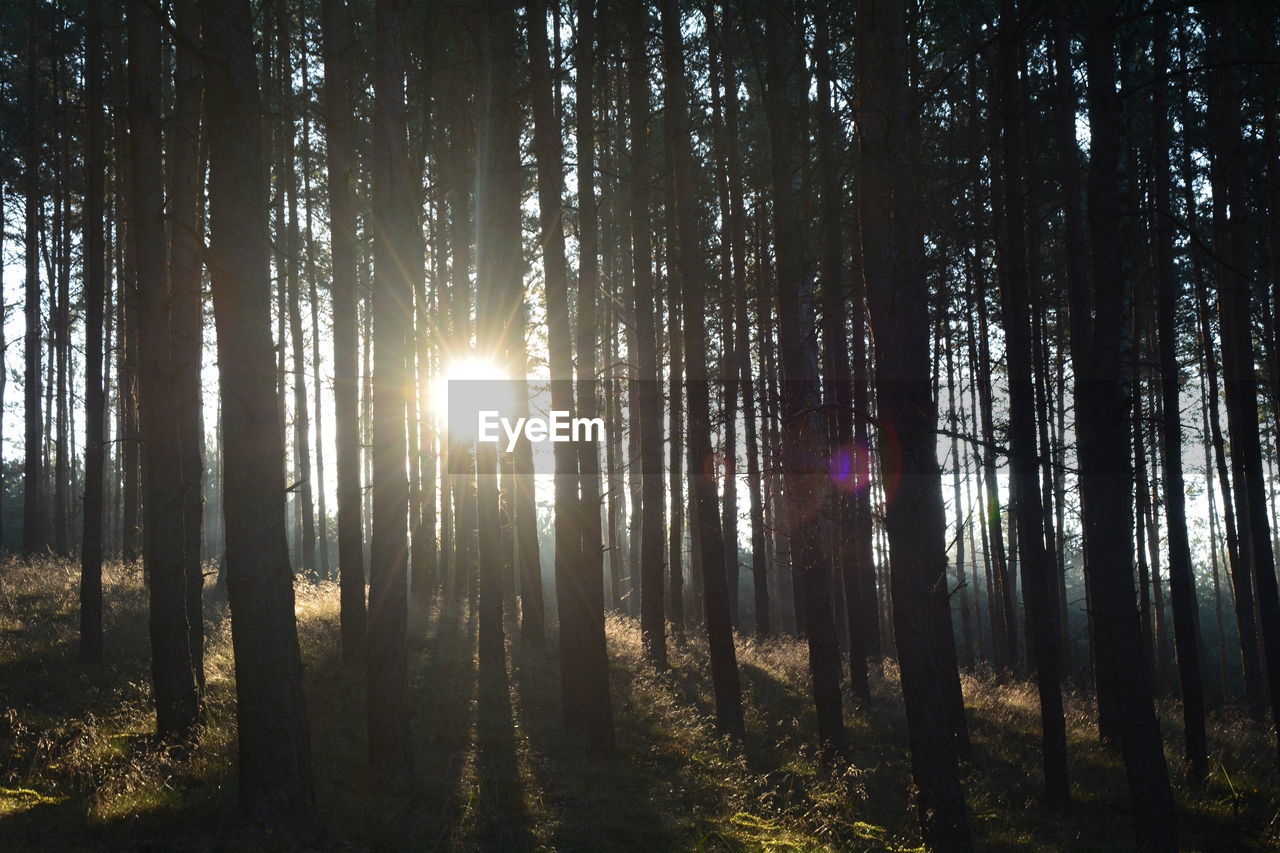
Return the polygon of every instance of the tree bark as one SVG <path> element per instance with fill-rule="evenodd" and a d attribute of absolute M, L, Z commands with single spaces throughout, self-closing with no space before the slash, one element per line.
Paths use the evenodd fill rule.
<path fill-rule="evenodd" d="M 1179 365 L 1177 359 L 1177 304 L 1179 287 L 1175 271 L 1171 201 L 1169 97 L 1169 82 L 1156 86 L 1152 106 L 1155 129 L 1152 144 L 1154 178 L 1157 315 L 1161 387 L 1163 405 L 1162 436 L 1165 509 L 1168 527 L 1169 570 L 1179 682 L 1181 689 L 1188 786 L 1195 790 L 1202 788 L 1208 765 L 1199 625 L 1199 610 L 1187 527 L 1183 471 Z M 1155 50 L 1156 74 L 1163 74 L 1169 65 L 1169 16 L 1163 15 L 1155 22 Z"/>
<path fill-rule="evenodd" d="M 799 577 L 819 735 L 824 748 L 843 751 L 845 738 L 840 687 L 840 653 L 832 607 L 830 561 L 825 518 L 831 501 L 826 473 L 812 461 L 822 459 L 826 435 L 825 419 L 820 411 L 821 397 L 815 329 L 813 276 L 802 218 L 804 183 L 805 140 L 801 135 L 808 85 L 797 5 L 789 4 L 771 10 L 766 22 L 766 37 L 770 46 L 766 66 L 766 111 L 769 128 L 771 179 L 774 219 L 774 242 L 779 278 L 792 292 L 779 302 L 779 346 L 781 359 L 782 475 L 790 530 L 808 532 L 792 540 L 792 567 Z"/>
<path fill-rule="evenodd" d="M 86 14 L 85 58 L 86 116 L 84 221 L 85 383 L 84 517 L 81 546 L 80 613 L 80 659 L 87 664 L 101 664 L 103 652 L 102 596 L 105 397 L 103 369 L 103 340 L 105 288 L 103 212 L 105 193 L 103 74 L 102 0 L 88 0 Z M 3 212 L 0 212 L 0 243 L 3 239 Z M 0 505 L 0 525 L 2 529 L 3 509 Z"/>
<path fill-rule="evenodd" d="M 1091 150 L 1088 178 L 1088 219 L 1093 251 L 1093 293 L 1084 281 L 1071 281 L 1072 352 L 1076 376 L 1076 415 L 1085 552 L 1099 697 L 1109 695 L 1114 703 L 1116 727 L 1128 779 L 1138 846 L 1156 850 L 1174 850 L 1177 846 L 1176 815 L 1150 687 L 1149 661 L 1126 651 L 1141 648 L 1139 619 L 1134 607 L 1132 548 L 1134 521 L 1131 499 L 1133 472 L 1126 419 L 1129 408 L 1124 352 L 1125 300 L 1131 290 L 1122 236 L 1125 231 L 1115 192 L 1121 181 L 1120 157 L 1124 138 L 1115 83 L 1115 7 L 1109 0 L 1090 0 L 1085 34 Z"/>
<path fill-rule="evenodd" d="M 324 99 L 330 220 L 332 277 L 336 465 L 337 471 L 337 526 L 342 645 L 344 660 L 355 661 L 362 652 L 366 624 L 364 559 L 362 539 L 357 358 L 356 263 L 357 242 L 354 186 L 356 170 L 352 54 L 356 48 L 350 15 L 345 0 L 324 0 L 322 15 L 324 62 Z"/>
<path fill-rule="evenodd" d="M 1058 627 L 1051 561 L 1046 550 L 1036 442 L 1036 413 L 1033 377 L 1032 324 L 1026 250 L 1023 156 L 1022 103 L 1017 79 L 1019 14 L 1015 0 L 1002 0 L 999 33 L 997 98 L 1001 126 L 1005 233 L 1004 237 L 1006 354 L 1009 373 L 1011 490 L 1017 494 L 1014 510 L 1019 536 L 1024 602 L 1031 623 L 1035 670 L 1041 709 L 1043 774 L 1049 801 L 1064 804 L 1069 798 L 1066 732 L 1059 669 Z"/>
<path fill-rule="evenodd" d="M 687 80 L 680 13 L 675 0 L 661 0 L 660 9 L 663 57 L 666 142 L 671 163 L 676 203 L 675 268 L 680 279 L 686 363 L 687 436 L 691 460 L 705 460 L 711 457 L 711 435 L 708 370 L 706 359 L 706 308 L 697 220 Z M 745 733 L 740 683 L 730 615 L 728 585 L 724 570 L 724 543 L 716 501 L 716 486 L 711 470 L 690 466 L 692 500 L 696 506 L 692 523 L 700 526 L 701 574 L 704 616 L 709 644 L 717 726 L 722 732 L 741 739 Z"/>
<path fill-rule="evenodd" d="M 406 146 L 403 30 L 405 15 L 404 0 L 379 0 L 375 8 L 374 117 L 372 132 L 372 212 L 374 240 L 372 405 L 373 409 L 373 442 L 372 523 L 367 639 L 368 733 L 370 762 L 376 768 L 394 774 L 406 774 L 411 767 L 406 636 L 407 624 L 407 564 L 408 484 L 405 471 L 406 445 L 408 308 L 412 303 L 409 254 L 412 244 L 410 232 L 418 223 L 411 204 Z"/>
<path fill-rule="evenodd" d="M 225 450 L 224 493 L 227 547 L 227 580 L 235 663 L 241 805 L 254 822 L 285 831 L 301 840 L 314 840 L 319 825 L 312 782 L 309 739 L 286 536 L 284 450 L 276 393 L 270 322 L 270 286 L 266 183 L 262 151 L 262 111 L 258 90 L 250 8 L 247 0 L 201 0 L 206 109 L 220 119 L 209 126 L 210 268 L 217 335 Z"/>
<path fill-rule="evenodd" d="M 885 527 L 889 540 L 894 632 L 901 673 L 918 813 L 925 845 L 939 851 L 970 851 L 973 847 L 958 770 L 954 702 L 959 692 L 946 583 L 945 519 L 936 453 L 936 407 L 930 387 L 929 325 L 922 242 L 916 215 L 918 189 L 914 184 L 916 149 L 912 133 L 907 77 L 907 38 L 903 7 L 888 0 L 861 0 L 858 6 L 857 51 L 864 68 L 857 81 L 861 154 L 859 164 L 863 260 L 871 324 L 874 334 L 881 471 L 897 488 L 886 503 Z M 949 644 L 953 649 L 949 660 L 938 647 Z"/>

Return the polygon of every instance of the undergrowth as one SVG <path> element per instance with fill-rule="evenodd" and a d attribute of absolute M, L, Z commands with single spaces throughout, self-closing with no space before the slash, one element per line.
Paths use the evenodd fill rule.
<path fill-rule="evenodd" d="M 557 645 L 509 643 L 507 669 L 484 673 L 475 662 L 475 619 L 465 600 L 440 602 L 411 614 L 410 667 L 415 770 L 409 779 L 392 782 L 373 774 L 365 760 L 364 683 L 360 664 L 340 659 L 337 587 L 299 580 L 296 591 L 318 800 L 331 848 L 347 850 L 918 850 L 904 718 L 892 661 L 873 676 L 873 701 L 858 708 L 846 696 L 847 756 L 833 762 L 817 752 L 805 645 L 791 638 L 737 641 L 747 724 L 746 742 L 737 743 L 716 734 L 705 642 L 696 630 L 670 637 L 670 670 L 659 672 L 644 663 L 637 622 L 611 614 L 607 623 L 617 754 L 596 759 L 565 734 L 561 720 Z M 134 849 L 203 850 L 277 849 L 282 845 L 242 824 L 235 803 L 234 675 L 227 610 L 209 594 L 202 721 L 193 746 L 179 754 L 152 741 L 145 587 L 139 569 L 109 565 L 105 582 L 106 663 L 88 668 L 77 662 L 77 566 L 53 559 L 28 565 L 13 559 L 0 564 L 0 850 Z M 974 836 L 981 850 L 1097 851 L 1132 848 L 1124 773 L 1115 754 L 1099 745 L 1089 697 L 1068 691 L 1066 706 L 1074 800 L 1064 808 L 1052 809 L 1040 798 L 1037 696 L 1033 684 L 976 673 L 962 677 L 973 756 L 962 767 Z M 1178 787 L 1183 847 L 1190 850 L 1280 849 L 1280 782 L 1271 735 L 1229 708 L 1210 715 L 1211 775 L 1203 793 Z M 1181 780 L 1179 708 L 1170 700 L 1159 707 L 1171 773 Z"/>

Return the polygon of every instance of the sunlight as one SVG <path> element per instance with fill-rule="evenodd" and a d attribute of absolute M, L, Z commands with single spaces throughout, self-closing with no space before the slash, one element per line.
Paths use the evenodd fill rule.
<path fill-rule="evenodd" d="M 432 399 L 437 422 L 460 438 L 476 437 L 476 413 L 481 408 L 500 409 L 510 404 L 505 389 L 488 383 L 504 381 L 508 378 L 505 371 L 495 361 L 470 353 L 447 362 L 434 384 Z M 450 400 L 451 392 L 456 406 L 459 423 L 450 424 Z"/>

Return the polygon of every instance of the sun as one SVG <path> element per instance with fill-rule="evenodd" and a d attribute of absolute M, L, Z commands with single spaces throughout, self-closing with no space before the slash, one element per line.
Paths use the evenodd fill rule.
<path fill-rule="evenodd" d="M 495 361 L 472 354 L 467 354 L 446 363 L 435 381 L 432 397 L 433 407 L 437 422 L 461 438 L 475 432 L 475 412 L 482 408 L 501 408 L 506 395 L 505 390 L 492 384 L 507 379 L 507 374 Z M 451 387 L 455 405 L 462 411 L 455 412 L 457 423 L 450 423 L 450 407 Z"/>

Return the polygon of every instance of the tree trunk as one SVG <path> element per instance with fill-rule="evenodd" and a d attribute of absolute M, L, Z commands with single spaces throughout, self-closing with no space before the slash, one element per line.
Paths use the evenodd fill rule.
<path fill-rule="evenodd" d="M 157 735 L 163 739 L 183 740 L 192 735 L 198 709 L 197 681 L 191 653 L 187 606 L 188 577 L 184 564 L 182 460 L 179 436 L 184 424 L 174 416 L 173 395 L 178 392 L 171 341 L 174 332 L 170 310 L 171 290 L 165 268 L 165 234 L 163 181 L 149 178 L 162 157 L 160 110 L 161 27 L 156 11 L 136 5 L 128 12 L 129 98 L 128 108 L 130 161 L 134 176 L 148 175 L 148 179 L 134 181 L 130 224 L 135 233 L 140 352 L 139 377 L 148 534 L 144 550 L 150 601 L 149 618 Z"/>
<path fill-rule="evenodd" d="M 25 240 L 24 247 L 25 274 L 24 395 L 24 423 L 25 429 L 23 491 L 24 495 L 22 553 L 28 560 L 44 551 L 46 546 L 41 496 L 43 473 L 41 358 L 42 343 L 39 263 L 40 189 L 39 172 L 41 168 L 37 54 L 39 34 L 39 2 L 29 0 L 26 25 L 26 121 L 24 147 Z"/>
<path fill-rule="evenodd" d="M 405 15 L 404 0 L 379 0 L 375 9 L 374 118 L 372 133 L 372 211 L 374 240 L 372 405 L 373 409 L 372 529 L 367 639 L 368 733 L 370 762 L 376 768 L 394 774 L 406 774 L 411 767 L 406 636 L 407 620 L 407 556 L 408 484 L 405 472 L 406 438 L 408 315 L 405 308 L 413 303 L 410 270 L 411 231 L 418 223 L 411 204 L 405 130 L 404 51 L 402 37 Z"/>
<path fill-rule="evenodd" d="M 676 201 L 675 267 L 680 280 L 686 361 L 687 435 L 691 459 L 702 460 L 711 457 L 711 435 L 708 368 L 706 361 L 706 310 L 694 183 L 687 81 L 680 12 L 675 0 L 662 0 L 660 7 L 663 57 L 666 142 L 671 163 Z M 740 683 L 730 617 L 728 584 L 724 571 L 724 544 L 716 502 L 716 487 L 712 471 L 691 468 L 691 495 L 696 508 L 693 523 L 700 526 L 701 578 L 718 729 L 739 739 L 745 734 Z"/>
<path fill-rule="evenodd" d="M 350 13 L 344 0 L 324 0 L 322 15 L 324 62 L 324 99 L 330 220 L 332 279 L 335 419 L 337 483 L 337 524 L 342 646 L 344 660 L 355 661 L 362 652 L 366 624 L 364 566 L 362 537 L 357 358 L 356 261 L 357 245 L 355 195 L 355 113 L 353 100 L 352 53 L 356 49 Z"/>
<path fill-rule="evenodd" d="M 1152 146 L 1154 176 L 1156 275 L 1158 295 L 1157 314 L 1162 399 L 1163 403 L 1162 434 L 1165 509 L 1168 526 L 1169 570 L 1178 670 L 1183 709 L 1184 741 L 1188 785 L 1195 791 L 1202 787 L 1208 766 L 1199 626 L 1199 610 L 1187 528 L 1183 472 L 1179 366 L 1177 361 L 1176 314 L 1179 287 L 1174 268 L 1170 165 L 1169 84 L 1165 82 L 1156 86 L 1152 106 L 1155 128 Z M 1169 64 L 1169 17 L 1163 14 L 1155 26 L 1155 49 L 1156 73 L 1163 73 Z"/>
<path fill-rule="evenodd" d="M 1124 356 L 1125 301 L 1131 291 L 1121 239 L 1124 227 L 1115 193 L 1122 177 L 1120 166 L 1123 132 L 1115 83 L 1115 8 L 1108 0 L 1090 0 L 1085 42 L 1088 76 L 1088 109 L 1091 128 L 1088 215 L 1093 251 L 1093 294 L 1085 281 L 1071 280 L 1072 352 L 1076 376 L 1076 416 L 1085 552 L 1099 697 L 1106 695 L 1114 702 L 1115 723 L 1128 778 L 1138 845 L 1154 850 L 1174 850 L 1177 846 L 1176 816 L 1150 686 L 1149 661 L 1131 651 L 1142 647 L 1138 616 L 1134 608 L 1132 549 L 1134 523 L 1131 499 L 1133 474 L 1126 417 L 1129 407 Z"/>
<path fill-rule="evenodd" d="M 830 495 L 826 473 L 811 460 L 821 460 L 827 425 L 820 411 L 821 397 L 815 329 L 813 279 L 802 219 L 803 166 L 806 156 L 802 127 L 808 81 L 799 34 L 798 7 L 787 5 L 781 9 L 771 9 L 765 25 L 770 51 L 766 67 L 766 111 L 769 129 L 774 221 L 774 242 L 779 281 L 787 283 L 790 293 L 779 301 L 779 344 L 781 360 L 782 472 L 790 530 L 807 532 L 792 541 L 793 572 L 799 576 L 819 737 L 824 748 L 842 751 L 845 739 L 840 688 L 840 652 L 832 609 L 830 557 L 825 527 Z"/>
<path fill-rule="evenodd" d="M 875 347 L 877 405 L 881 432 L 880 453 L 882 474 L 898 485 L 886 507 L 885 528 L 889 538 L 894 631 L 901 672 L 918 812 L 925 844 L 938 851 L 973 850 L 958 769 L 954 698 L 959 692 L 945 576 L 946 560 L 945 521 L 936 451 L 936 408 L 930 388 L 929 327 L 922 241 L 916 216 L 918 189 L 913 183 L 916 152 L 909 112 L 906 27 L 903 7 L 888 0 L 861 0 L 858 7 L 857 51 L 864 68 L 857 81 L 861 154 L 859 164 L 863 264 Z M 945 644 L 953 647 L 950 658 L 938 651 Z"/>
<path fill-rule="evenodd" d="M 631 419 L 638 438 L 638 467 L 631 470 L 640 483 L 640 517 L 639 566 L 641 631 L 646 657 L 656 668 L 666 669 L 667 663 L 665 630 L 663 512 L 664 499 L 661 452 L 663 439 L 661 422 L 662 408 L 655 349 L 655 291 L 652 266 L 649 125 L 651 120 L 649 91 L 651 83 L 647 55 L 649 15 L 645 0 L 633 0 L 628 7 L 628 90 L 631 137 L 631 218 L 634 259 L 634 321 L 636 382 Z M 682 284 L 685 290 L 692 285 L 686 279 Z"/>
<path fill-rule="evenodd" d="M 1223 354 L 1223 378 L 1241 529 L 1241 541 L 1252 562 L 1258 618 L 1261 630 L 1266 681 L 1274 723 L 1280 716 L 1280 606 L 1262 466 L 1253 347 L 1251 332 L 1250 283 L 1246 273 L 1249 219 L 1245 183 L 1240 106 L 1242 88 L 1235 69 L 1229 66 L 1239 57 L 1234 45 L 1241 12 L 1237 3 L 1227 2 L 1209 12 L 1212 29 L 1211 50 L 1220 66 L 1213 72 L 1209 94 L 1211 173 L 1214 195 L 1214 240 L 1219 260 L 1218 305 Z M 1280 751 L 1280 729 L 1276 747 Z"/>
<path fill-rule="evenodd" d="M 614 732 L 610 700 L 606 638 L 604 629 L 603 540 L 601 525 L 601 487 L 599 450 L 593 442 L 584 442 L 580 449 L 581 566 L 569 568 L 576 596 L 571 602 L 578 610 L 576 648 L 566 649 L 562 635 L 561 656 L 570 651 L 579 659 L 580 686 L 576 696 L 581 705 L 571 711 L 566 704 L 566 721 L 571 713 L 580 714 L 590 748 L 597 753 L 607 753 L 614 748 Z M 598 212 L 595 191 L 595 135 L 593 103 L 595 62 L 595 13 L 593 0 L 584 0 L 578 6 L 577 72 L 575 81 L 578 107 L 576 113 L 579 270 L 577 301 L 577 354 L 578 402 L 580 417 L 593 418 L 598 415 L 596 344 L 598 337 L 597 293 L 600 289 Z M 561 620 L 566 612 L 561 604 Z"/>
<path fill-rule="evenodd" d="M 201 372 L 203 349 L 202 252 L 203 241 L 200 118 L 200 69 L 195 46 L 199 37 L 199 11 L 194 0 L 178 0 L 173 5 L 179 36 L 176 48 L 175 103 L 170 121 L 169 228 L 168 352 L 170 377 L 166 406 L 175 424 L 174 471 L 179 503 L 167 511 L 177 523 L 181 562 L 185 580 L 189 654 L 198 684 L 203 688 L 203 569 L 200 550 L 203 519 L 203 418 Z"/>
<path fill-rule="evenodd" d="M 85 51 L 86 120 L 84 221 L 85 379 L 85 454 L 84 517 L 81 547 L 80 612 L 80 659 L 86 664 L 100 664 L 103 652 L 102 595 L 105 395 L 103 369 L 103 341 L 105 288 L 103 210 L 105 194 L 103 70 L 102 0 L 87 0 Z M 3 200 L 0 196 L 0 246 L 3 241 Z M 3 508 L 0 504 L 0 531 L 3 527 Z M 0 496 L 5 484 L 0 480 Z"/>
<path fill-rule="evenodd" d="M 250 8 L 247 0 L 205 0 L 201 3 L 206 109 L 220 119 L 209 124 L 210 268 L 217 336 L 225 446 L 224 492 L 227 547 L 227 581 L 235 659 L 241 805 L 253 821 L 310 841 L 317 836 L 318 821 L 311 775 L 310 748 L 286 537 L 284 447 L 276 395 L 271 332 L 267 195 L 262 150 L 262 113 L 257 83 Z"/>
<path fill-rule="evenodd" d="M 1018 532 L 1024 603 L 1031 623 L 1035 669 L 1041 709 L 1043 774 L 1049 801 L 1064 804 L 1069 798 L 1066 732 L 1059 671 L 1058 626 L 1051 560 L 1046 552 L 1036 442 L 1036 414 L 1033 377 L 1032 322 L 1026 250 L 1023 160 L 1022 100 L 1018 85 L 1018 13 L 1014 0 L 1002 0 L 999 32 L 997 104 L 1001 124 L 1005 233 L 1004 237 L 1006 354 L 1009 374 L 1011 490 L 1017 495 L 1014 511 Z"/>

